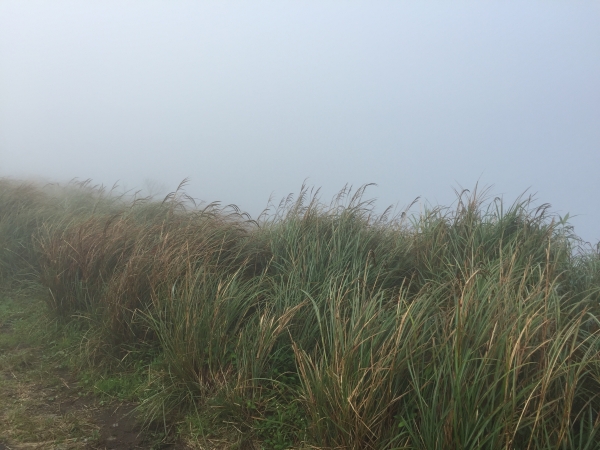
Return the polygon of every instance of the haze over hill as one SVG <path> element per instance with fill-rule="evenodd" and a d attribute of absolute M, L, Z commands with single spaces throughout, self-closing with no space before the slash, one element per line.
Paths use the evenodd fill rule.
<path fill-rule="evenodd" d="M 300 189 L 302 182 L 322 187 L 325 199 L 348 183 L 358 186 L 372 181 L 379 186 L 368 191 L 382 207 L 397 203 L 401 209 L 419 195 L 431 203 L 449 204 L 455 198 L 452 188 L 494 185 L 490 192 L 511 201 L 527 189 L 560 214 L 572 213 L 576 233 L 593 243 L 600 239 L 599 169 L 600 165 L 600 4 L 591 2 L 405 3 L 264 2 L 236 3 L 110 1 L 81 3 L 4 0 L 0 5 L 0 175 L 20 178 L 32 176 L 64 181 L 76 177 L 110 185 L 119 179 L 122 187 L 173 191 L 182 179 L 189 177 L 188 193 L 202 200 L 236 204 L 256 216 L 272 194 L 277 199 Z"/>

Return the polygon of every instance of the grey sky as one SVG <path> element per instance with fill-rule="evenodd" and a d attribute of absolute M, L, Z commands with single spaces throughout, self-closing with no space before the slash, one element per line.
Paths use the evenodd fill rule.
<path fill-rule="evenodd" d="M 18 177 L 37 175 L 60 181 L 76 177 L 110 185 L 119 179 L 127 188 L 143 187 L 144 180 L 153 180 L 173 190 L 184 177 L 191 177 L 188 192 L 201 200 L 234 203 L 256 215 L 272 194 L 277 198 L 298 190 L 305 178 L 328 198 L 346 184 L 378 183 L 369 192 L 382 207 L 396 203 L 402 208 L 419 195 L 433 203 L 448 204 L 454 200 L 453 187 L 472 188 L 478 180 L 511 202 L 527 188 L 559 213 L 579 214 L 572 222 L 581 236 L 594 242 L 600 239 L 600 3 L 568 1 L 460 2 L 293 2 L 41 1 L 1 0 L 0 5 L 0 175 Z"/>

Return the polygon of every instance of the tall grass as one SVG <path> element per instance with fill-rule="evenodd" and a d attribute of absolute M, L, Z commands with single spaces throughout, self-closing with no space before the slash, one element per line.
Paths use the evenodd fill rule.
<path fill-rule="evenodd" d="M 592 449 L 600 447 L 600 254 L 592 249 L 583 250 L 567 221 L 550 213 L 547 205 L 536 207 L 531 198 L 521 198 L 509 206 L 482 193 L 458 192 L 454 208 L 431 207 L 418 215 L 375 214 L 373 203 L 364 199 L 364 188 L 354 193 L 346 188 L 328 205 L 306 187 L 254 221 L 233 207 L 195 207 L 179 189 L 162 202 L 149 199 L 128 200 L 86 185 L 50 189 L 4 181 L 0 193 L 0 239 L 3 243 L 2 276 L 14 279 L 14 267 L 27 267 L 49 290 L 48 307 L 65 320 L 89 319 L 100 337 L 98 345 L 124 355 L 134 347 L 150 349 L 157 358 L 151 368 L 150 393 L 139 408 L 148 421 L 174 419 L 188 412 L 213 408 L 222 418 L 270 447 L 451 449 Z"/>

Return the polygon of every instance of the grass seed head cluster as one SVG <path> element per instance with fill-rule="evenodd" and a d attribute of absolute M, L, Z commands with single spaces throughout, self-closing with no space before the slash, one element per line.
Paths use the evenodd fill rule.
<path fill-rule="evenodd" d="M 3 278 L 36 277 L 48 288 L 48 309 L 64 320 L 85 320 L 94 328 L 96 347 L 124 359 L 132 349 L 143 348 L 153 353 L 146 397 L 139 409 L 149 422 L 177 419 L 203 409 L 214 411 L 217 423 L 229 422 L 272 449 L 299 446 L 357 449 L 595 449 L 600 445 L 600 256 L 595 250 L 576 250 L 579 243 L 567 221 L 549 213 L 547 206 L 534 207 L 531 199 L 521 199 L 508 207 L 499 198 L 489 202 L 485 193 L 458 193 L 455 208 L 430 208 L 417 215 L 377 214 L 361 189 L 354 193 L 346 188 L 328 205 L 306 187 L 254 221 L 234 207 L 196 206 L 179 190 L 162 201 L 124 198 L 85 183 L 45 187 L 3 179 L 0 184 L 0 272 Z"/>

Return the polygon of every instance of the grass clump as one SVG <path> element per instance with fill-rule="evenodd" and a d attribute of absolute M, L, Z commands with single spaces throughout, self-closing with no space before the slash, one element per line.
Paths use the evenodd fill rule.
<path fill-rule="evenodd" d="M 345 188 L 329 205 L 304 187 L 297 198 L 289 197 L 254 221 L 234 207 L 196 206 L 179 189 L 161 202 L 148 199 L 127 200 L 87 185 L 51 189 L 5 182 L 0 197 L 0 239 L 8 243 L 2 258 L 2 276 L 13 280 L 18 257 L 33 277 L 48 289 L 47 306 L 64 323 L 86 323 L 85 351 L 92 365 L 103 364 L 108 373 L 96 387 L 111 397 L 140 399 L 138 411 L 149 426 L 161 426 L 166 437 L 178 433 L 192 445 L 236 445 L 268 448 L 467 449 L 592 449 L 600 446 L 600 253 L 590 248 L 584 249 L 566 219 L 551 214 L 547 205 L 535 207 L 531 198 L 519 199 L 508 207 L 499 199 L 487 200 L 486 193 L 458 192 L 455 208 L 429 208 L 418 215 L 375 214 L 373 202 L 364 200 L 364 188 L 354 193 Z M 120 370 L 130 374 L 118 382 Z"/>

